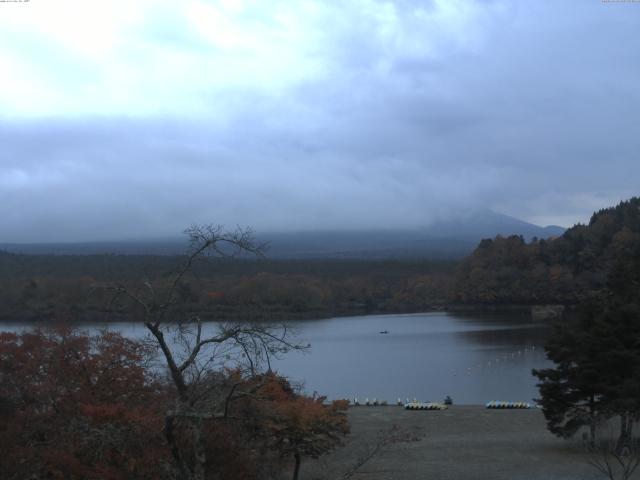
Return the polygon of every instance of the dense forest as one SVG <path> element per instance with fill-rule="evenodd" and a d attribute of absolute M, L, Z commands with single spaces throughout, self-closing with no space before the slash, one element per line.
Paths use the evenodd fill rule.
<path fill-rule="evenodd" d="M 198 262 L 191 273 L 181 280 L 179 291 L 185 307 L 207 319 L 246 320 L 273 320 L 311 318 L 365 313 L 421 311 L 442 307 L 449 297 L 454 262 L 419 260 L 346 260 L 222 259 L 212 258 Z M 160 280 L 168 277 L 181 261 L 179 256 L 112 255 L 26 255 L 6 253 L 0 254 L 0 318 L 4 320 L 49 320 L 58 319 L 80 321 L 127 320 L 126 313 L 110 303 L 112 295 L 102 286 L 118 283 L 129 286 L 139 285 L 147 279 Z"/>
<path fill-rule="evenodd" d="M 640 255 L 640 198 L 635 197 L 614 207 L 604 209 L 594 213 L 588 225 L 579 224 L 568 230 L 560 237 L 549 239 L 534 239 L 528 243 L 520 236 L 500 237 L 483 240 L 475 251 L 459 265 L 453 288 L 451 300 L 455 303 L 470 304 L 539 304 L 550 303 L 574 305 L 602 290 L 608 275 L 614 267 Z"/>
<path fill-rule="evenodd" d="M 614 265 L 640 254 L 640 198 L 633 198 L 616 206 L 595 212 L 588 225 L 578 224 L 559 237 L 527 241 L 521 236 L 503 236 L 482 240 L 473 253 L 460 262 L 437 260 L 294 259 L 246 258 L 211 258 L 200 261 L 180 283 L 179 290 L 184 307 L 208 319 L 266 321 L 374 313 L 416 312 L 455 306 L 487 306 L 552 304 L 575 305 L 599 292 Z M 180 256 L 141 255 L 30 255 L 1 252 L 0 260 L 0 320 L 47 320 L 84 321 L 127 320 L 127 313 L 110 302 L 112 295 L 102 287 L 119 283 L 129 287 L 168 277 L 181 261 Z"/>

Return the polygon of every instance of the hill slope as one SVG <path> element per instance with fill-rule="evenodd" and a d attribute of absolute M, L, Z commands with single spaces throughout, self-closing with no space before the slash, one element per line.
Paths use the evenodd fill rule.
<path fill-rule="evenodd" d="M 598 211 L 592 217 L 588 225 L 576 225 L 557 238 L 550 240 L 538 240 L 527 243 L 520 237 L 501 237 L 482 241 L 478 247 L 459 267 L 454 289 L 454 301 L 459 303 L 488 304 L 521 303 L 529 304 L 542 303 L 576 303 L 602 289 L 614 269 L 640 269 L 640 198 L 635 197 L 616 206 Z"/>
<path fill-rule="evenodd" d="M 459 259 L 471 253 L 481 239 L 502 235 L 521 235 L 528 240 L 534 237 L 545 238 L 560 235 L 565 231 L 562 227 L 541 227 L 504 215 L 487 210 L 476 210 L 424 227 L 408 229 L 330 230 L 318 231 L 257 233 L 258 240 L 269 242 L 268 256 L 274 258 L 320 259 L 325 258 L 372 259 L 401 258 Z M 171 255 L 183 253 L 186 245 L 181 238 L 159 240 L 139 241 L 30 244 L 0 244 L 0 248 L 10 252 L 32 254 L 82 255 L 107 253 L 122 254 L 134 254 Z"/>
<path fill-rule="evenodd" d="M 561 235 L 566 229 L 556 226 L 540 227 L 506 215 L 496 213 L 489 210 L 480 210 L 471 212 L 421 228 L 397 230 L 330 231 L 264 234 L 264 238 L 270 242 L 270 256 L 277 258 L 421 258 L 456 259 L 462 258 L 472 252 L 480 240 L 498 235 L 521 235 L 529 240 L 534 237 L 545 238 Z"/>

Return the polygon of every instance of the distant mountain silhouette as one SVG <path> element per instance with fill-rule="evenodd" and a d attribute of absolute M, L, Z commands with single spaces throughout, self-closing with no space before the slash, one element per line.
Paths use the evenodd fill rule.
<path fill-rule="evenodd" d="M 542 227 L 505 215 L 488 210 L 478 210 L 420 228 L 349 230 L 325 230 L 317 231 L 256 233 L 258 240 L 269 242 L 268 256 L 274 258 L 299 258 L 303 259 L 320 258 L 368 259 L 385 258 L 416 258 L 457 259 L 471 253 L 482 238 L 492 238 L 496 236 L 521 235 L 528 240 L 534 237 L 545 238 L 562 235 L 566 229 L 556 226 Z M 158 240 L 136 241 L 33 244 L 0 244 L 0 249 L 18 253 L 70 255 L 79 254 L 135 254 L 170 255 L 183 253 L 187 244 L 180 238 Z"/>
<path fill-rule="evenodd" d="M 441 236 L 455 238 L 470 238 L 475 239 L 492 238 L 498 235 L 506 236 L 511 235 L 521 235 L 528 240 L 534 237 L 541 238 L 557 237 L 563 234 L 566 229 L 559 226 L 551 226 L 541 227 L 510 216 L 483 209 L 468 212 L 451 219 L 435 223 L 425 228 L 425 230 L 436 236 Z"/>
<path fill-rule="evenodd" d="M 558 226 L 541 227 L 515 218 L 488 210 L 481 210 L 467 213 L 456 218 L 438 222 L 424 227 L 412 229 L 378 229 L 346 231 L 292 232 L 271 233 L 263 236 L 271 244 L 269 252 L 271 257 L 318 258 L 401 258 L 420 257 L 448 259 L 460 258 L 472 252 L 482 238 L 492 238 L 496 236 L 521 235 L 528 240 L 534 237 L 543 238 L 555 237 L 563 234 L 565 229 Z"/>

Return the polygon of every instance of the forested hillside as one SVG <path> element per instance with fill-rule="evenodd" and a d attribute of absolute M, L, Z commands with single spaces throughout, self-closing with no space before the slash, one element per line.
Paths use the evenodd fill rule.
<path fill-rule="evenodd" d="M 482 240 L 474 252 L 459 264 L 449 261 L 424 260 L 270 259 L 215 259 L 195 265 L 192 274 L 182 279 L 179 290 L 185 305 L 209 319 L 282 320 L 371 313 L 425 311 L 453 304 L 474 306 L 495 305 L 575 304 L 601 290 L 614 266 L 631 264 L 630 260 L 640 257 L 640 197 L 594 213 L 588 225 L 576 225 L 557 238 L 525 240 L 521 235 Z M 28 255 L 0 252 L 0 320 L 41 319 L 59 319 L 85 321 L 124 319 L 116 309 L 111 317 L 106 317 L 110 296 L 101 286 L 108 284 L 139 285 L 147 278 L 163 279 L 182 260 L 176 256 L 127 255 Z"/>
<path fill-rule="evenodd" d="M 520 236 L 500 237 L 483 240 L 474 252 L 461 263 L 454 283 L 452 302 L 466 304 L 530 304 L 549 303 L 574 304 L 602 289 L 607 278 L 614 266 L 626 263 L 640 255 L 640 198 L 635 197 L 616 206 L 598 211 L 592 217 L 588 225 L 578 224 L 559 237 L 546 240 L 537 238 L 528 243 Z"/>
<path fill-rule="evenodd" d="M 179 288 L 183 303 L 206 318 L 221 319 L 273 320 L 310 318 L 363 313 L 422 311 L 445 305 L 450 293 L 450 282 L 455 264 L 451 262 L 420 260 L 331 260 L 210 259 L 194 266 L 192 274 L 182 279 Z M 176 256 L 111 255 L 28 255 L 0 253 L 0 320 L 47 320 L 58 319 L 84 321 L 99 321 L 107 319 L 125 319 L 116 310 L 109 318 L 106 311 L 112 295 L 101 286 L 109 284 L 140 285 L 148 278 L 162 280 L 184 260 Z"/>

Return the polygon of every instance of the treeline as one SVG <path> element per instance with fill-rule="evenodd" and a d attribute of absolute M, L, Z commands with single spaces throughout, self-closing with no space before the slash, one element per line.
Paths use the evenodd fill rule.
<path fill-rule="evenodd" d="M 601 275 L 606 272 L 604 283 L 594 282 L 588 299 L 580 304 L 574 317 L 556 325 L 545 345 L 546 357 L 554 363 L 553 367 L 533 371 L 540 381 L 541 404 L 550 431 L 560 437 L 569 438 L 582 431 L 586 441 L 585 427 L 589 430 L 588 452 L 595 453 L 593 465 L 610 478 L 632 478 L 633 472 L 640 464 L 640 439 L 637 428 L 640 412 L 640 238 L 638 231 L 638 199 L 633 199 L 614 208 L 599 212 L 594 217 L 589 227 L 591 246 L 577 253 L 577 266 L 586 261 Z M 619 425 L 618 438 L 612 441 L 613 425 Z"/>
<path fill-rule="evenodd" d="M 362 260 L 294 260 L 246 259 L 211 259 L 198 262 L 189 274 L 182 279 L 178 291 L 184 307 L 208 319 L 243 320 L 272 320 L 297 319 L 368 313 L 421 311 L 442 306 L 449 300 L 455 263 L 446 261 Z M 0 318 L 4 320 L 47 320 L 55 318 L 76 321 L 126 320 L 129 313 L 110 303 L 113 295 L 100 287 L 107 284 L 119 283 L 125 286 L 140 285 L 147 278 L 155 280 L 169 277 L 184 259 L 180 257 L 129 255 L 106 255 L 68 256 L 5 254 L 0 254 Z"/>
<path fill-rule="evenodd" d="M 16 333 L 0 332 L 0 455 L 0 470 L 5 478 L 197 480 L 214 479 L 256 479 L 279 478 L 293 467 L 292 479 L 297 480 L 303 458 L 317 458 L 340 445 L 349 428 L 345 413 L 348 402 L 336 400 L 328 404 L 323 396 L 307 396 L 271 370 L 271 360 L 289 352 L 307 349 L 288 334 L 287 328 L 260 323 L 224 322 L 207 329 L 192 305 L 186 279 L 197 280 L 196 267 L 208 268 L 200 259 L 228 244 L 248 253 L 256 249 L 245 230 L 228 232 L 217 226 L 194 226 L 188 231 L 192 250 L 172 272 L 153 278 L 130 278 L 91 286 L 101 296 L 111 296 L 110 307 L 143 324 L 149 336 L 140 342 L 105 329 L 93 335 L 69 327 L 39 328 Z M 38 285 L 28 285 L 28 291 L 38 290 Z"/>
<path fill-rule="evenodd" d="M 640 251 L 640 198 L 633 198 L 614 207 L 601 210 L 593 215 L 588 225 L 576 225 L 560 237 L 549 239 L 535 239 L 527 243 L 521 236 L 499 237 L 482 241 L 474 252 L 461 263 L 454 282 L 451 300 L 456 303 L 469 304 L 528 304 L 555 303 L 569 305 L 576 304 L 601 292 L 610 273 L 615 266 L 636 257 Z"/>
<path fill-rule="evenodd" d="M 333 259 L 304 260 L 215 258 L 198 262 L 186 277 L 182 278 L 178 289 L 183 305 L 203 318 L 213 320 L 284 320 L 373 313 L 392 313 L 425 311 L 453 304 L 477 306 L 554 304 L 575 305 L 603 290 L 607 276 L 616 262 L 623 262 L 636 252 L 640 243 L 640 199 L 633 198 L 614 207 L 602 210 L 593 215 L 588 225 L 576 225 L 557 238 L 524 240 L 522 236 L 499 237 L 483 240 L 472 254 L 461 262 L 428 260 L 355 260 Z M 177 256 L 113 255 L 26 255 L 0 252 L 0 320 L 46 320 L 58 318 L 75 321 L 127 320 L 128 313 L 109 304 L 112 295 L 100 287 L 106 284 L 139 285 L 146 279 L 167 279 L 183 259 Z"/>

